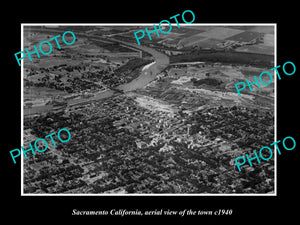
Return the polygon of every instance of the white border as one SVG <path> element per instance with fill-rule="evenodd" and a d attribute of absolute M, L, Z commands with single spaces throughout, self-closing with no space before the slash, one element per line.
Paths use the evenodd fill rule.
<path fill-rule="evenodd" d="M 79 194 L 71 193 L 65 194 L 61 193 L 55 194 L 42 194 L 24 193 L 23 181 L 23 154 L 21 154 L 21 196 L 277 196 L 277 151 L 275 151 L 275 145 L 274 150 L 275 155 L 274 160 L 275 165 L 274 166 L 274 193 L 267 194 L 261 193 L 247 194 L 249 193 L 241 194 L 242 193 L 234 194 L 222 194 L 224 193 L 216 194 L 157 194 L 105 194 L 101 193 L 97 194 Z M 68 26 L 152 26 L 153 24 L 158 25 L 158 24 L 153 23 L 93 23 L 21 23 L 21 52 L 23 49 L 23 31 L 24 26 L 49 26 L 53 25 Z M 274 26 L 274 67 L 278 66 L 277 65 L 277 23 L 202 23 L 194 23 L 190 24 L 180 24 L 180 26 Z M 23 90 L 23 80 L 24 64 L 22 60 L 21 65 L 21 146 L 23 146 Z M 275 82 L 275 89 L 274 98 L 275 102 L 274 107 L 274 117 L 275 122 L 274 131 L 274 141 L 277 141 L 277 102 L 277 76 L 273 76 L 276 77 Z M 173 25 L 178 25 L 175 23 L 170 23 Z"/>
<path fill-rule="evenodd" d="M 24 117 L 24 101 L 23 103 L 24 96 L 23 98 L 24 92 L 23 84 L 24 70 L 24 61 L 21 61 L 21 146 L 24 146 L 23 142 L 24 136 L 23 138 L 24 131 L 24 126 L 23 128 L 24 121 L 23 123 Z M 23 176 L 23 165 L 24 167 L 23 160 L 23 154 L 21 154 L 21 196 L 25 195 L 24 192 L 23 181 L 24 183 Z M 24 30 L 23 29 L 24 25 L 22 23 L 21 25 L 21 50 L 25 49 L 24 48 L 23 39 L 23 34 Z"/>

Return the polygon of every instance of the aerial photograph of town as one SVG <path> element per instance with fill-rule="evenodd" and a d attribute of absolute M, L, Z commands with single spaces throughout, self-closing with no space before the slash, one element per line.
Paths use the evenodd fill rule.
<path fill-rule="evenodd" d="M 253 160 L 253 167 L 246 163 L 239 172 L 234 160 L 246 154 L 253 155 L 253 151 L 274 142 L 275 128 L 274 110 L 276 99 L 274 82 L 261 88 L 253 84 L 251 93 L 248 87 L 241 91 L 242 95 L 238 95 L 235 84 L 246 79 L 253 82 L 255 76 L 274 67 L 275 53 L 275 27 L 271 24 L 242 25 L 182 24 L 179 30 L 175 25 L 169 34 L 151 34 L 152 40 L 145 35 L 138 46 L 134 33 L 139 30 L 154 30 L 152 25 L 135 24 L 23 25 L 23 48 L 33 51 L 33 47 L 46 40 L 52 44 L 52 53 L 47 55 L 31 55 L 32 61 L 27 57 L 23 59 L 23 106 L 23 147 L 29 149 L 29 143 L 64 128 L 70 130 L 71 138 L 67 143 L 62 143 L 54 135 L 55 147 L 48 137 L 48 149 L 44 152 L 38 152 L 23 159 L 22 176 L 22 194 L 97 194 L 101 195 L 138 194 L 273 194 L 275 190 L 275 164 L 273 159 L 259 164 Z M 71 30 L 77 37 L 73 45 L 67 45 L 59 38 L 60 48 L 50 38 Z M 72 35 L 65 35 L 66 41 L 72 42 Z M 48 52 L 46 43 L 43 51 Z"/>

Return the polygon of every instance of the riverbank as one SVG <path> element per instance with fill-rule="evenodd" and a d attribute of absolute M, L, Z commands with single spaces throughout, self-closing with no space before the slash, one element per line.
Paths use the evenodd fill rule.
<path fill-rule="evenodd" d="M 154 49 L 144 46 L 138 46 L 138 45 L 122 41 L 116 39 L 112 39 L 112 40 L 128 47 L 135 48 L 146 52 L 152 55 L 155 61 L 145 66 L 138 77 L 134 79 L 130 82 L 125 84 L 119 85 L 116 89 L 121 91 L 111 90 L 107 90 L 96 94 L 92 97 L 87 98 L 71 99 L 67 101 L 67 106 L 71 107 L 75 105 L 82 104 L 92 101 L 103 99 L 115 96 L 124 92 L 128 92 L 133 91 L 137 89 L 142 88 L 155 79 L 157 74 L 159 73 L 169 65 L 169 57 L 159 52 Z M 51 105 L 44 105 L 46 106 L 33 107 L 29 109 L 24 109 L 24 115 L 29 116 L 35 114 L 43 113 L 51 111 L 55 109 L 55 107 Z M 91 38 L 95 38 L 95 35 L 82 35 L 80 36 L 85 36 Z"/>

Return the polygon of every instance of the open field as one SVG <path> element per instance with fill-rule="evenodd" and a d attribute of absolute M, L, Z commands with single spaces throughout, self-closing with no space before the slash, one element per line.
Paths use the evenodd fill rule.
<path fill-rule="evenodd" d="M 200 40 L 197 42 L 195 42 L 195 45 L 200 47 L 203 48 L 216 48 L 217 46 L 220 42 L 220 40 L 218 40 L 210 38 L 209 39 L 207 38 Z"/>
<path fill-rule="evenodd" d="M 265 34 L 263 40 L 264 41 L 263 45 L 267 46 L 274 47 L 274 35 L 272 34 Z"/>
<path fill-rule="evenodd" d="M 51 88 L 43 87 L 33 87 L 35 86 L 28 88 L 24 88 L 24 100 L 27 99 L 31 99 L 31 100 L 36 98 L 45 97 L 54 97 L 59 95 L 62 96 L 69 94 L 63 91 L 57 90 Z"/>
<path fill-rule="evenodd" d="M 248 77 L 258 76 L 259 76 L 259 75 L 263 70 L 260 68 L 248 67 L 250 68 L 242 68 L 239 70 L 246 79 L 250 78 Z"/>
<path fill-rule="evenodd" d="M 185 46 L 185 47 L 194 45 L 195 44 L 204 40 L 206 40 L 209 38 L 205 37 L 204 37 L 200 35 L 194 35 L 188 38 L 183 39 L 178 42 L 179 45 Z"/>
<path fill-rule="evenodd" d="M 193 26 L 180 26 L 180 28 L 179 28 L 176 26 L 172 26 L 172 32 L 180 34 L 182 38 L 183 37 L 184 38 L 199 34 L 200 33 L 204 32 L 210 29 L 212 28 L 207 29 L 207 28 L 203 26 L 204 27 L 198 27 L 194 29 Z"/>
<path fill-rule="evenodd" d="M 264 34 L 263 39 L 263 43 L 261 43 L 253 45 L 247 45 L 236 48 L 235 51 L 242 52 L 254 53 L 270 55 L 274 55 L 274 35 L 272 34 Z"/>
<path fill-rule="evenodd" d="M 257 26 L 187 26 L 183 26 L 179 29 L 175 26 L 173 26 L 173 30 L 169 34 L 157 36 L 151 34 L 152 40 L 149 40 L 147 37 L 140 40 L 142 44 L 151 45 L 161 44 L 168 48 L 175 48 L 184 51 L 190 51 L 189 48 L 194 47 L 208 49 L 237 49 L 241 52 L 245 52 L 272 55 L 274 54 L 269 46 L 274 47 L 274 31 L 270 32 L 270 30 L 274 30 L 274 26 L 268 26 L 255 30 Z M 156 47 L 161 47 L 160 45 Z M 240 47 L 241 45 L 245 46 Z"/>
<path fill-rule="evenodd" d="M 219 26 L 203 26 L 205 25 L 201 26 L 202 25 L 198 26 L 185 25 L 180 28 L 180 30 L 181 28 L 183 32 L 184 31 L 183 29 L 197 30 L 198 31 L 203 32 L 208 31 L 217 27 Z"/>
<path fill-rule="evenodd" d="M 274 34 L 274 26 L 270 25 L 271 26 L 267 25 L 262 26 L 244 25 L 246 26 L 226 26 L 224 27 L 230 28 L 242 30 L 247 31 L 257 32 L 267 34 Z"/>
<path fill-rule="evenodd" d="M 260 33 L 256 32 L 247 31 L 240 33 L 239 33 L 230 37 L 226 38 L 229 40 L 232 40 L 242 42 L 248 42 L 252 41 L 252 40 L 257 38 L 260 37 Z"/>
<path fill-rule="evenodd" d="M 256 32 L 258 32 L 268 34 L 273 34 L 274 36 L 274 26 L 257 26 L 253 27 L 250 29 L 249 30 Z"/>
<path fill-rule="evenodd" d="M 82 63 L 82 60 L 78 59 L 74 59 L 59 57 L 53 57 L 43 56 L 39 59 L 35 59 L 34 62 L 35 63 L 30 62 L 26 57 L 25 62 L 25 68 L 35 68 L 33 67 L 45 68 L 49 67 L 58 66 L 64 64 L 75 66 Z M 27 62 L 28 60 L 28 64 Z"/>
<path fill-rule="evenodd" d="M 120 44 L 112 42 L 110 43 L 106 43 L 102 41 L 97 41 L 93 39 L 92 41 L 94 45 L 96 45 L 98 47 L 109 50 L 111 52 L 132 52 L 133 50 L 120 45 Z"/>
<path fill-rule="evenodd" d="M 71 30 L 73 32 L 87 32 L 87 31 L 95 29 L 95 27 L 93 26 L 59 26 L 55 29 L 59 29 L 64 31 L 69 30 Z"/>
<path fill-rule="evenodd" d="M 239 47 L 235 49 L 237 52 L 254 53 L 259 54 L 272 55 L 273 57 L 274 53 L 274 47 L 262 45 L 263 44 L 257 44 L 259 45 L 245 46 Z"/>
<path fill-rule="evenodd" d="M 53 36 L 44 33 L 40 33 L 25 31 L 23 36 L 24 38 L 24 49 L 28 48 L 29 52 L 32 48 L 33 50 L 33 45 L 37 45 L 37 47 L 40 42 L 47 40 Z"/>
<path fill-rule="evenodd" d="M 170 41 L 166 41 L 166 43 L 173 44 L 177 42 L 177 45 L 180 46 L 187 47 L 196 45 L 205 48 L 214 48 L 219 43 L 223 40 L 244 32 L 243 30 L 234 29 L 230 28 L 222 27 L 216 27 L 206 26 L 196 27 L 189 26 L 191 27 L 185 27 L 182 29 L 186 30 L 185 34 L 178 37 Z M 178 29 L 179 30 L 182 28 Z"/>
<path fill-rule="evenodd" d="M 201 36 L 216 39 L 220 39 L 222 40 L 238 34 L 244 32 L 244 31 L 236 29 L 221 27 L 216 27 L 218 28 L 214 28 L 205 32 L 203 32 L 202 31 Z"/>

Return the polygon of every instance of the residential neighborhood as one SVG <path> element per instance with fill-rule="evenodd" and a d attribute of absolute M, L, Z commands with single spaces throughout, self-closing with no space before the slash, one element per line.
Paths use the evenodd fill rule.
<path fill-rule="evenodd" d="M 172 43 L 170 39 L 183 45 L 178 49 L 164 44 L 155 37 L 151 42 L 143 41 L 139 47 L 131 36 L 138 26 L 121 27 L 105 26 L 75 26 L 71 29 L 79 41 L 61 51 L 55 50 L 51 55 L 37 59 L 33 63 L 25 59 L 23 86 L 24 128 L 24 149 L 32 141 L 66 127 L 73 135 L 68 143 L 57 143 L 56 147 L 49 143 L 48 150 L 24 160 L 23 175 L 24 194 L 217 194 L 262 194 L 274 193 L 275 164 L 273 159 L 253 167 L 245 165 L 240 173 L 237 169 L 233 160 L 238 156 L 250 153 L 274 141 L 274 85 L 244 93 L 240 98 L 235 90 L 234 83 L 265 70 L 274 62 L 274 56 L 270 53 L 266 54 L 246 53 L 239 51 L 239 47 L 262 45 L 269 49 L 272 27 L 266 28 L 265 32 L 258 32 L 256 27 L 245 28 L 213 26 L 185 27 L 179 31 L 174 29 L 165 41 Z M 24 30 L 25 46 L 66 27 L 33 27 Z M 202 50 L 209 45 L 215 46 L 208 50 Z M 169 51 L 178 51 L 175 55 Z M 222 51 L 215 50 L 223 47 Z"/>

